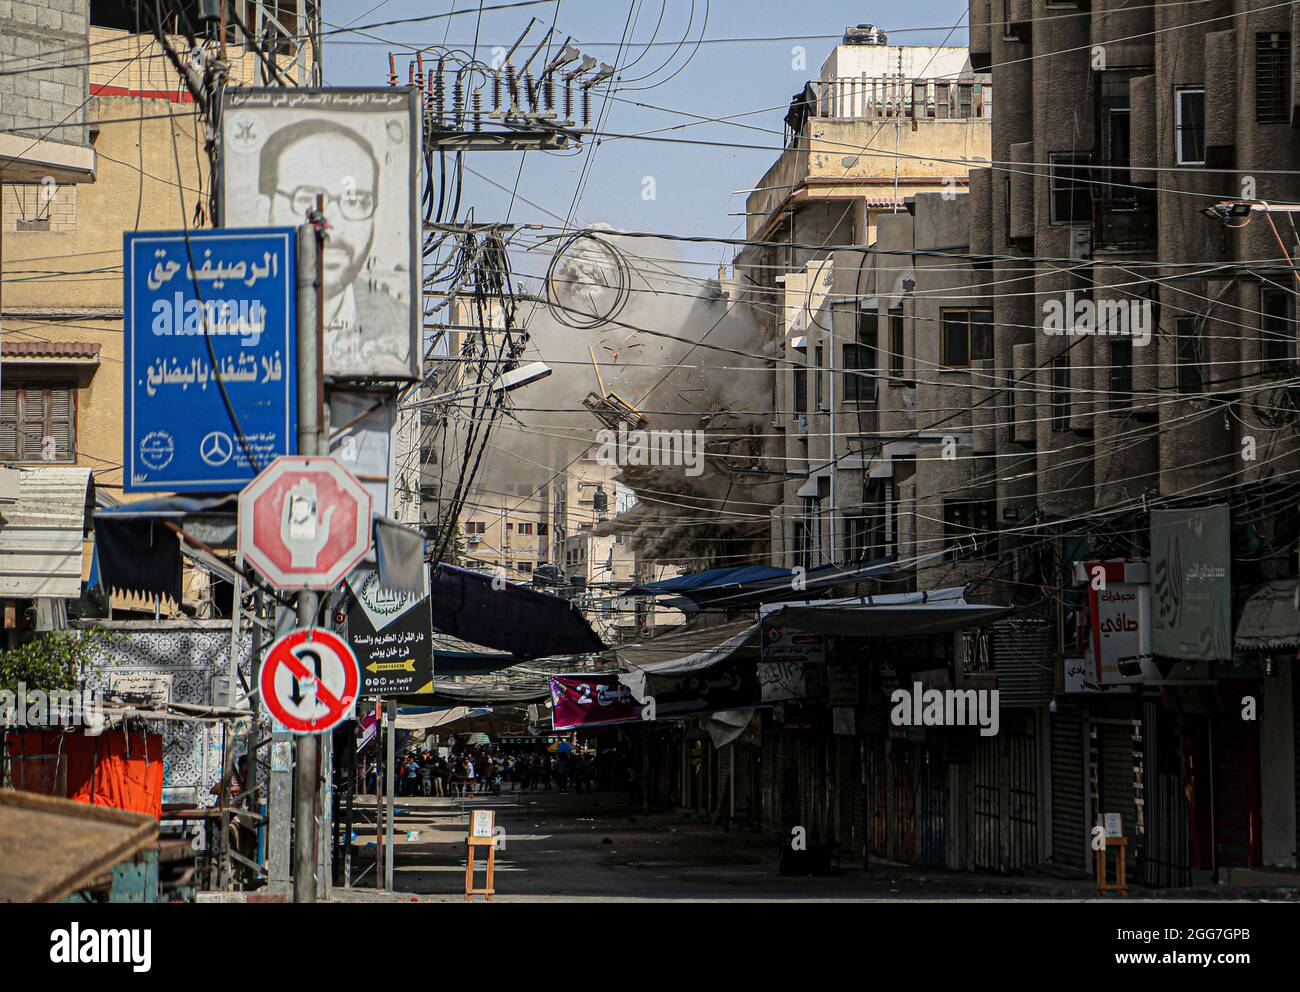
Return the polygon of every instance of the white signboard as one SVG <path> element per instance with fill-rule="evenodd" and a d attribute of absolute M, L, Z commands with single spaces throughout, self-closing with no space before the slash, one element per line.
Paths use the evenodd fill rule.
<path fill-rule="evenodd" d="M 471 836 L 478 838 L 490 838 L 494 836 L 494 810 L 472 810 L 472 817 Z"/>
<path fill-rule="evenodd" d="M 757 666 L 761 702 L 768 702 L 801 699 L 807 695 L 805 680 L 805 665 L 797 662 L 759 662 Z"/>
<path fill-rule="evenodd" d="M 761 657 L 763 661 L 772 661 L 795 662 L 806 664 L 825 662 L 825 651 L 823 634 L 802 632 L 778 625 L 764 626 L 761 648 Z"/>
<path fill-rule="evenodd" d="M 325 312 L 325 373 L 336 378 L 411 380 L 419 375 L 420 224 L 417 184 L 422 138 L 418 93 L 412 88 L 331 89 L 227 89 L 224 95 L 221 124 L 221 224 L 233 228 L 301 225 L 321 195 L 330 229 L 324 252 Z"/>
<path fill-rule="evenodd" d="M 1090 589 L 1090 607 L 1091 641 L 1089 655 L 1092 669 L 1089 680 L 1106 686 L 1142 681 L 1152 667 L 1150 609 L 1150 585 L 1109 581 L 1103 589 Z"/>

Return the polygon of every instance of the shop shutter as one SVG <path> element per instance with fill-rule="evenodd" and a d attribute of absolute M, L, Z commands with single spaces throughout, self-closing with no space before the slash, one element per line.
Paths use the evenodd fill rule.
<path fill-rule="evenodd" d="M 1211 740 L 1213 777 L 1215 854 L 1216 867 L 1231 866 L 1247 866 L 1256 863 L 1252 855 L 1251 818 L 1251 778 L 1258 773 L 1252 766 L 1254 758 L 1251 739 L 1252 725 L 1242 720 L 1235 714 L 1219 714 L 1213 719 Z"/>
<path fill-rule="evenodd" d="M 1093 752 L 1097 775 L 1095 798 L 1098 804 L 1092 813 L 1095 824 L 1104 813 L 1119 813 L 1123 819 L 1123 834 L 1128 838 L 1126 861 L 1130 869 L 1134 866 L 1143 841 L 1144 827 L 1139 787 L 1142 764 L 1142 735 L 1140 721 L 1123 720 L 1092 721 Z"/>
<path fill-rule="evenodd" d="M 1027 707 L 1044 706 L 1051 702 L 1055 683 L 1055 635 L 1051 626 L 1040 621 L 1000 621 L 992 625 L 993 658 L 998 677 L 999 701 L 1001 707 Z"/>
<path fill-rule="evenodd" d="M 1002 871 L 1000 851 L 1001 805 L 999 782 L 999 738 L 978 736 L 974 740 L 971 751 L 971 759 L 974 826 L 973 864 L 977 870 Z"/>
<path fill-rule="evenodd" d="M 1086 873 L 1088 842 L 1090 826 L 1085 810 L 1086 791 L 1083 711 L 1079 706 L 1058 701 L 1055 713 L 1050 716 L 1051 754 L 1052 864 Z"/>
<path fill-rule="evenodd" d="M 1178 735 L 1172 718 L 1159 700 L 1148 699 L 1143 701 L 1144 719 L 1144 788 L 1146 827 L 1142 862 L 1144 883 L 1155 888 L 1181 888 L 1191 885 L 1190 860 L 1190 838 L 1185 795 L 1182 786 L 1182 754 Z"/>
<path fill-rule="evenodd" d="M 1294 698 L 1293 709 L 1294 759 L 1295 771 L 1296 823 L 1300 828 L 1300 674 L 1293 670 L 1292 679 Z"/>

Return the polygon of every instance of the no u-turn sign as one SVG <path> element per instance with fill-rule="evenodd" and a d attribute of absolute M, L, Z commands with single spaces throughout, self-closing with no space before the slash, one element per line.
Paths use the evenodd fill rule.
<path fill-rule="evenodd" d="M 265 711 L 290 731 L 298 733 L 322 733 L 332 729 L 351 715 L 359 691 L 360 671 L 356 657 L 348 645 L 336 635 L 321 627 L 290 632 L 273 643 L 260 670 L 259 683 L 260 695 Z"/>

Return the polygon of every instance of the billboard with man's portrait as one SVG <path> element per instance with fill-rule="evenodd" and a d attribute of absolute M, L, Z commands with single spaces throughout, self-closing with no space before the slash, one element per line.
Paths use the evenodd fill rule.
<path fill-rule="evenodd" d="M 419 374 L 420 242 L 417 185 L 421 137 L 418 94 L 413 88 L 311 89 L 231 89 L 226 90 L 222 107 L 220 181 L 221 225 L 235 227 L 298 226 L 322 196 L 329 233 L 324 248 L 324 374 L 341 379 L 413 379 Z"/>

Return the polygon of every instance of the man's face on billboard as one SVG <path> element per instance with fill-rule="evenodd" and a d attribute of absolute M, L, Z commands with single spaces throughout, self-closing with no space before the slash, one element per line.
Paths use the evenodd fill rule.
<path fill-rule="evenodd" d="M 270 204 L 269 221 L 272 225 L 295 226 L 303 223 L 305 210 L 314 207 L 317 192 L 325 196 L 325 216 L 331 227 L 324 251 L 324 274 L 326 293 L 330 296 L 338 296 L 355 280 L 368 258 L 373 237 L 374 211 L 377 204 L 377 177 L 371 155 L 354 140 L 337 134 L 308 135 L 287 146 L 279 158 L 276 188 Z"/>

